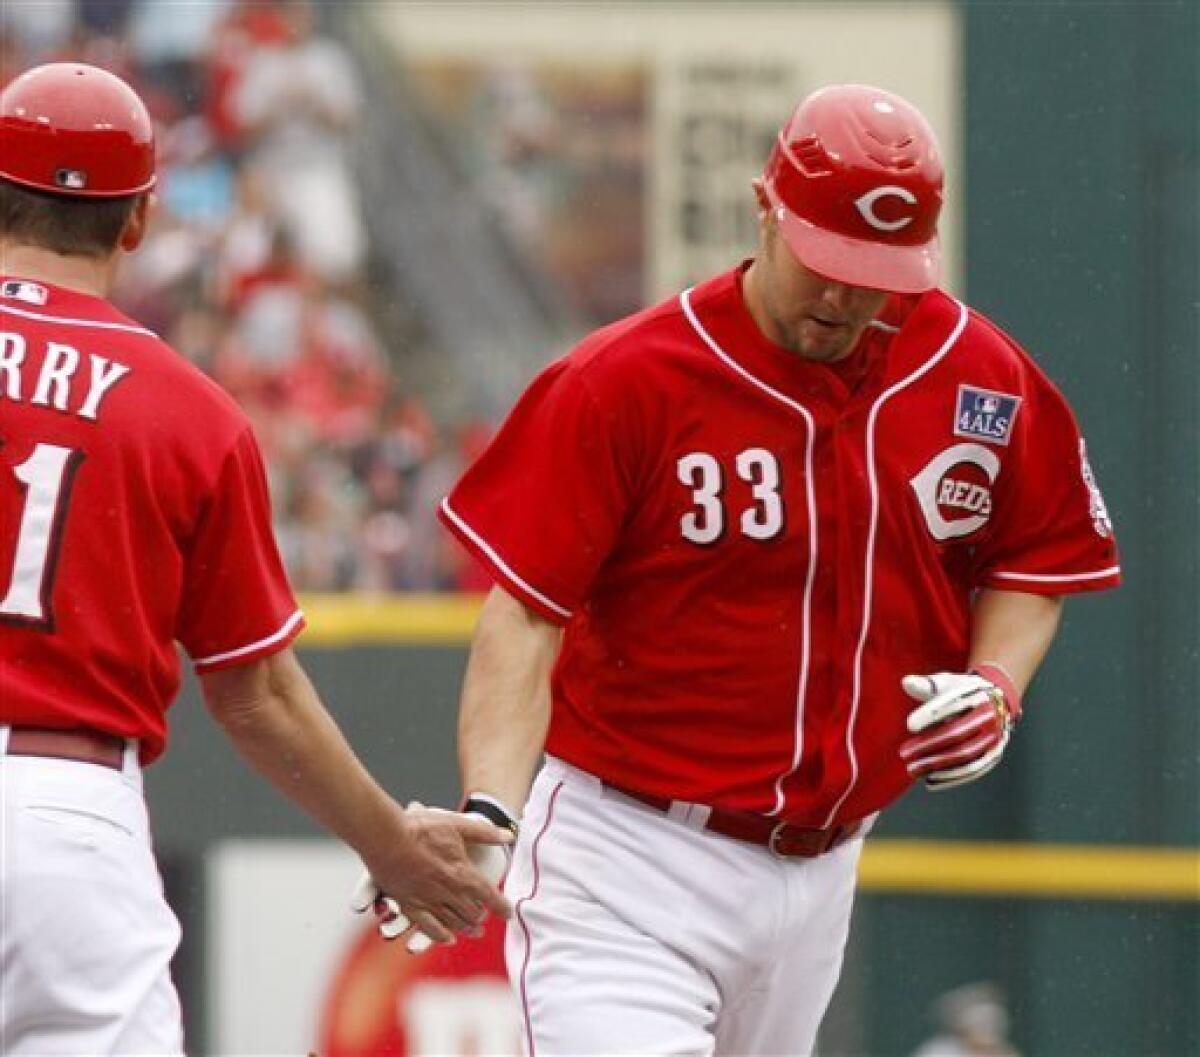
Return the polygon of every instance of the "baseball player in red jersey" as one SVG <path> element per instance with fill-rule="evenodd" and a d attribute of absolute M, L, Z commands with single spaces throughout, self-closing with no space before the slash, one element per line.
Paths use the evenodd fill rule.
<path fill-rule="evenodd" d="M 806 98 L 782 130 L 761 179 L 755 181 L 760 237 L 755 258 L 652 308 L 597 331 L 534 380 L 491 445 L 442 504 L 443 521 L 495 576 L 473 644 L 462 696 L 460 755 L 465 788 L 524 814 L 506 890 L 516 907 L 506 946 L 529 1054 L 808 1054 L 839 973 L 862 840 L 877 814 L 918 778 L 937 790 L 979 778 L 997 763 L 1021 712 L 1021 695 L 1055 635 L 1063 594 L 1116 586 L 1119 574 L 1111 526 L 1068 404 L 1026 353 L 991 322 L 938 288 L 942 168 L 934 134 L 920 112 L 894 94 L 863 86 L 833 86 Z M 547 760 L 529 790 L 544 745 Z"/>
<path fill-rule="evenodd" d="M 404 811 L 367 774 L 322 706 L 289 647 L 304 625 L 273 542 L 265 474 L 250 425 L 232 400 L 161 341 L 103 300 L 121 250 L 134 250 L 143 235 L 155 176 L 151 121 L 136 94 L 117 77 L 88 65 L 56 64 L 29 70 L 0 95 L 0 678 L 0 1048 L 5 1055 L 179 1054 L 182 1047 L 179 1004 L 167 970 L 179 936 L 152 857 L 140 770 L 160 756 L 166 739 L 165 713 L 180 684 L 175 640 L 191 655 L 209 708 L 236 746 L 266 778 L 359 852 L 378 882 L 403 902 L 409 919 L 442 940 L 477 921 L 483 906 L 504 914 L 507 903 L 470 865 L 464 841 L 501 842 L 508 836 L 488 823 L 447 812 Z"/>

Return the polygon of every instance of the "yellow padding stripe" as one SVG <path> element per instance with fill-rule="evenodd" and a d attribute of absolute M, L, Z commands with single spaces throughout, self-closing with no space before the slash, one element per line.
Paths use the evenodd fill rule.
<path fill-rule="evenodd" d="M 469 641 L 477 619 L 482 600 L 478 595 L 432 594 L 379 595 L 355 594 L 310 594 L 301 596 L 300 603 L 308 625 L 298 643 L 301 648 L 338 647 L 352 645 L 466 645 Z"/>
<path fill-rule="evenodd" d="M 858 872 L 862 889 L 870 892 L 910 894 L 1161 901 L 1200 901 L 1200 851 L 1190 848 L 1017 844 L 868 839 Z"/>

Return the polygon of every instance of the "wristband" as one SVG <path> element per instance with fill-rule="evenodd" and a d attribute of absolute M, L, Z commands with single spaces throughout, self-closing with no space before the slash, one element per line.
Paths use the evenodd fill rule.
<path fill-rule="evenodd" d="M 999 664 L 984 663 L 975 665 L 969 670 L 994 684 L 1000 692 L 1003 702 L 1002 708 L 1005 728 L 1009 730 L 1013 729 L 1022 714 L 1021 697 L 1008 673 Z"/>
<path fill-rule="evenodd" d="M 519 835 L 519 823 L 517 818 L 498 800 L 486 794 L 476 792 L 468 795 L 463 801 L 459 809 L 462 813 L 470 813 L 477 814 L 487 819 L 499 828 L 507 830 L 512 833 L 515 837 Z"/>

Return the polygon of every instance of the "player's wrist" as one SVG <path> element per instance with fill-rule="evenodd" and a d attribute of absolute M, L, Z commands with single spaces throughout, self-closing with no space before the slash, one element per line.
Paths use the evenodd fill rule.
<path fill-rule="evenodd" d="M 993 684 L 1000 692 L 1003 702 L 1003 709 L 1006 729 L 1013 729 L 1022 716 L 1022 706 L 1021 695 L 1009 673 L 999 663 L 983 662 L 971 666 L 970 671 Z"/>
<path fill-rule="evenodd" d="M 364 812 L 356 827 L 357 831 L 353 834 L 339 833 L 359 855 L 365 866 L 373 871 L 386 871 L 396 860 L 397 856 L 406 854 L 414 837 L 414 821 L 406 807 L 387 797 L 372 810 Z"/>
<path fill-rule="evenodd" d="M 519 835 L 519 817 L 500 800 L 492 795 L 478 791 L 472 791 L 465 795 L 459 806 L 460 812 L 479 815 L 487 819 L 499 828 L 508 830 L 515 836 Z"/>

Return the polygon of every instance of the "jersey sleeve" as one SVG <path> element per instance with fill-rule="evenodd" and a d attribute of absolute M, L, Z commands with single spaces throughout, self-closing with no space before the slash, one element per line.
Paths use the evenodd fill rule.
<path fill-rule="evenodd" d="M 489 570 L 495 579 L 510 593 L 554 623 L 565 624 L 584 599 L 595 574 L 612 549 L 630 503 L 631 475 L 621 452 L 626 431 L 620 406 L 604 409 L 586 383 L 581 368 L 567 359 L 552 364 L 536 379 L 517 404 L 495 438 L 443 502 L 439 513 L 445 525 Z"/>
<path fill-rule="evenodd" d="M 197 672 L 207 672 L 261 658 L 287 647 L 305 625 L 289 584 L 273 533 L 267 480 L 260 453 L 252 432 L 247 426 L 227 454 L 213 490 L 206 502 L 186 553 L 183 591 L 176 636 L 191 657 Z"/>
<path fill-rule="evenodd" d="M 1121 578 L 1114 530 L 1088 458 L 1085 441 L 1064 398 L 1049 381 L 1038 377 L 1028 392 L 1018 420 L 1011 451 L 996 487 L 995 529 L 976 551 L 976 586 L 1050 595 L 1056 595 L 1117 587 Z"/>

